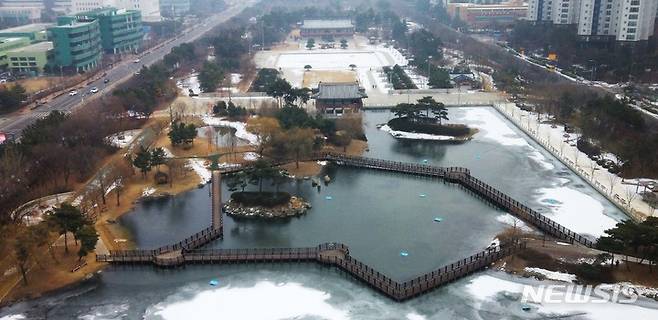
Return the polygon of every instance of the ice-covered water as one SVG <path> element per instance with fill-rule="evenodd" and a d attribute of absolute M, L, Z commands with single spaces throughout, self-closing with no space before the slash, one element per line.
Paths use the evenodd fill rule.
<path fill-rule="evenodd" d="M 324 268 L 314 264 L 278 265 L 263 264 L 246 266 L 190 266 L 180 270 L 156 270 L 150 267 L 113 267 L 105 270 L 100 278 L 63 293 L 13 306 L 0 311 L 0 319 L 56 319 L 291 319 L 534 319 L 552 317 L 566 317 L 570 319 L 618 319 L 622 317 L 637 319 L 652 319 L 658 317 L 655 303 L 644 301 L 636 305 L 601 304 L 593 305 L 567 304 L 533 304 L 528 312 L 519 300 L 522 284 L 537 286 L 539 281 L 518 278 L 503 273 L 490 271 L 466 278 L 405 303 L 395 303 L 332 268 Z M 490 108 L 450 109 L 450 120 L 477 127 L 480 131 L 471 142 L 456 145 L 437 142 L 399 141 L 374 126 L 391 118 L 388 112 L 367 112 L 366 129 L 370 150 L 365 156 L 445 166 L 466 166 L 481 179 L 576 231 L 597 235 L 624 216 L 618 209 Z M 424 265 L 420 260 L 409 266 L 390 263 L 404 259 L 406 264 L 419 256 L 412 248 L 415 241 L 422 242 L 432 232 L 440 233 L 458 217 L 427 209 L 416 220 L 405 218 L 396 223 L 375 224 L 375 216 L 358 215 L 363 223 L 356 227 L 345 219 L 342 224 L 317 225 L 303 222 L 308 217 L 281 224 L 236 223 L 227 218 L 228 243 L 242 239 L 250 245 L 273 246 L 302 243 L 299 236 L 323 238 L 333 234 L 348 235 L 355 232 L 363 234 L 364 243 L 354 256 L 368 258 L 369 252 L 389 252 L 391 256 L 376 263 L 389 263 L 388 270 L 392 273 Z M 350 192 L 350 184 L 367 193 L 354 194 L 374 203 L 387 202 L 395 211 L 410 205 L 424 207 L 423 201 L 431 200 L 434 194 L 430 187 L 419 190 L 416 184 L 423 185 L 423 181 L 391 175 L 338 171 L 338 176 L 347 176 L 313 196 L 302 188 L 318 205 L 318 212 L 331 212 L 331 206 L 337 210 Z M 141 212 L 147 222 L 164 218 L 163 211 L 168 205 L 177 208 L 179 214 L 166 217 L 161 224 L 148 224 L 154 237 L 136 240 L 145 242 L 158 237 L 156 230 L 174 230 L 182 235 L 197 229 L 198 225 L 186 225 L 187 221 L 194 220 L 200 225 L 207 222 L 205 201 L 190 195 L 178 197 L 174 203 L 153 203 L 148 211 Z M 471 228 L 493 223 L 500 225 L 514 223 L 507 214 L 495 211 L 484 215 L 485 220 L 471 220 Z M 408 239 L 402 248 L 389 248 L 390 243 L 383 240 L 387 236 Z M 424 222 L 430 230 L 419 232 L 412 226 Z M 208 286 L 209 279 L 218 279 L 218 287 Z M 369 237 L 377 228 L 384 228 L 375 238 Z M 400 250 L 410 251 L 408 257 L 399 257 Z M 432 221 L 436 215 L 444 218 L 440 224 Z M 478 241 L 490 242 L 488 234 Z M 370 221 L 376 229 L 364 228 Z M 458 229 L 465 234 L 474 230 Z M 332 196 L 332 201 L 324 200 L 325 196 Z M 411 229 L 405 229 L 405 223 L 410 223 Z M 426 198 L 417 197 L 421 193 L 427 194 Z M 204 215 L 196 220 L 191 218 L 197 215 Z"/>

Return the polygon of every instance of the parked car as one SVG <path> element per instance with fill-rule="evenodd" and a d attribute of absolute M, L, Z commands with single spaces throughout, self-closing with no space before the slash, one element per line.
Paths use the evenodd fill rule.
<path fill-rule="evenodd" d="M 103 82 L 105 83 L 109 83 L 111 81 L 107 78 L 105 78 Z"/>
<path fill-rule="evenodd" d="M 98 92 L 99 91 L 97 87 L 92 87 L 89 92 L 91 93 L 89 94 L 94 94 Z"/>
<path fill-rule="evenodd" d="M 78 94 L 78 91 L 76 90 L 72 90 L 69 92 L 69 96 L 74 96 Z"/>
<path fill-rule="evenodd" d="M 132 62 L 135 63 L 140 63 L 140 59 L 136 59 Z"/>

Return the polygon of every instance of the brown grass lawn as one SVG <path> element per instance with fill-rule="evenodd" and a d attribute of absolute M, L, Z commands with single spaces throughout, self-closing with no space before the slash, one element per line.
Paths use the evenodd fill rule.
<path fill-rule="evenodd" d="M 303 78 L 303 87 L 312 88 L 316 88 L 319 82 L 352 82 L 356 81 L 357 77 L 356 72 L 352 71 L 340 71 L 318 70 L 311 70 L 309 71 L 305 71 Z"/>
<path fill-rule="evenodd" d="M 27 93 L 33 93 L 41 90 L 46 89 L 56 84 L 61 81 L 59 77 L 37 77 L 35 78 L 30 78 L 17 81 L 17 83 L 22 85 L 26 89 Z"/>

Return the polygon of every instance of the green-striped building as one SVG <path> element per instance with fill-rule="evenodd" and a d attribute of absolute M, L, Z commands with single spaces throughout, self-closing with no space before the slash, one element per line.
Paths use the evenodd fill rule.
<path fill-rule="evenodd" d="M 57 26 L 48 28 L 48 35 L 54 46 L 54 54 L 52 64 L 54 68 L 72 68 L 79 72 L 87 71 L 96 67 L 99 65 L 102 55 L 101 37 L 99 24 L 97 20 L 75 17 L 63 16 L 57 18 Z"/>
<path fill-rule="evenodd" d="M 79 19 L 96 20 L 99 24 L 103 50 L 108 53 L 114 54 L 128 52 L 135 52 L 142 46 L 143 30 L 141 14 L 139 10 L 130 10 L 111 8 L 102 8 L 96 10 L 80 13 L 76 15 Z"/>
<path fill-rule="evenodd" d="M 0 69 L 5 69 L 8 65 L 8 57 L 7 52 L 14 49 L 26 46 L 30 44 L 30 39 L 26 37 L 10 37 L 6 38 L 4 37 L 0 37 Z"/>
<path fill-rule="evenodd" d="M 43 73 L 46 66 L 51 56 L 53 46 L 52 42 L 45 41 L 14 49 L 7 52 L 8 67 L 12 72 L 29 74 L 34 76 Z"/>

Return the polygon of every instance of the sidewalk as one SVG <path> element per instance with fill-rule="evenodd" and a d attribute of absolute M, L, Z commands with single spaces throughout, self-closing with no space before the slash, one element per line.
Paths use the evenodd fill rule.
<path fill-rule="evenodd" d="M 655 210 L 642 200 L 641 195 L 635 191 L 637 186 L 624 184 L 621 178 L 611 173 L 588 158 L 586 154 L 579 151 L 575 145 L 577 135 L 565 133 L 563 127 L 552 128 L 549 124 L 541 123 L 537 120 L 537 115 L 520 109 L 513 103 L 493 104 L 499 112 L 552 154 L 559 160 L 586 181 L 595 189 L 630 217 L 640 221 L 655 214 Z"/>

